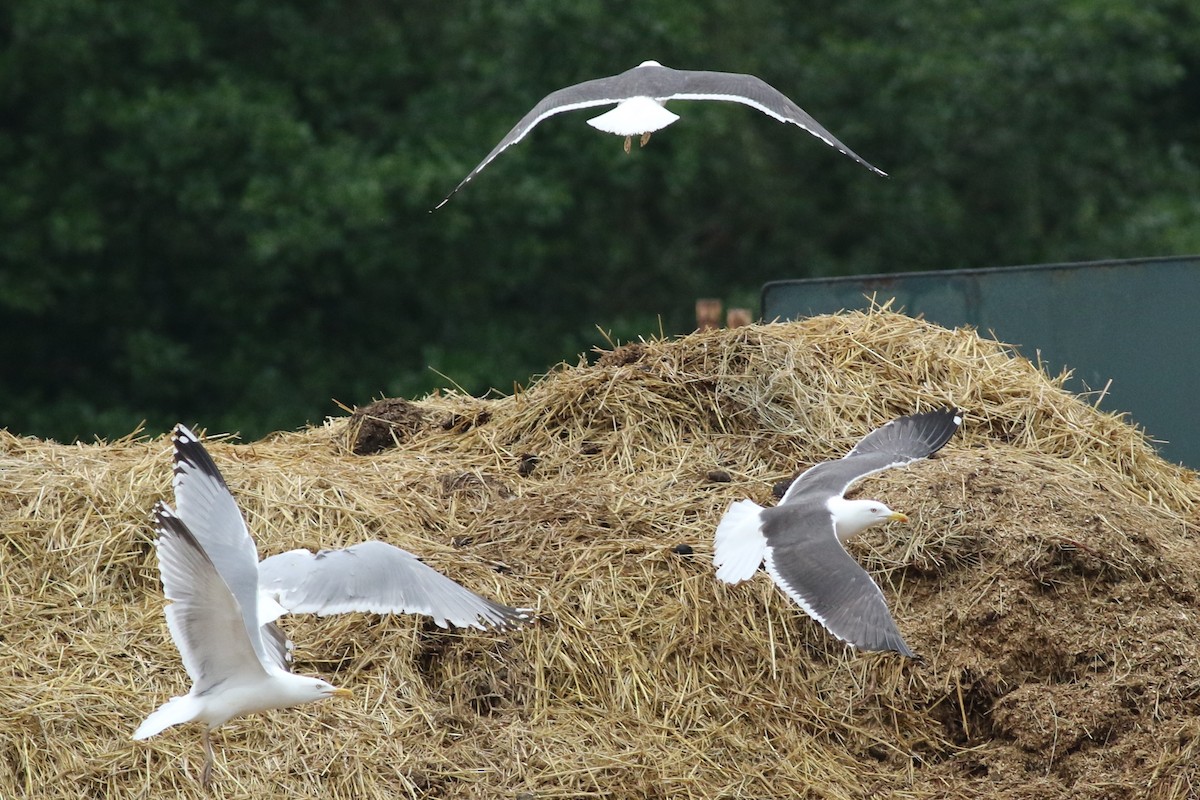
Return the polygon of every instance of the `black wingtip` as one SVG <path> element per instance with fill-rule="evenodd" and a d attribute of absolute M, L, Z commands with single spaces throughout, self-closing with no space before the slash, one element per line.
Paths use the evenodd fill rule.
<path fill-rule="evenodd" d="M 155 503 L 150 514 L 150 521 L 157 532 L 164 526 L 163 520 L 165 516 L 175 516 L 173 511 L 164 501 L 160 500 Z"/>
<path fill-rule="evenodd" d="M 925 456 L 930 456 L 939 451 L 954 435 L 963 423 L 963 412 L 955 407 L 945 407 L 937 410 L 909 415 L 896 420 L 895 423 L 903 423 L 915 431 L 919 440 L 928 448 Z"/>
<path fill-rule="evenodd" d="M 920 660 L 899 635 L 897 633 L 869 643 L 853 644 L 855 648 L 865 652 L 894 653 L 915 660 Z"/>
<path fill-rule="evenodd" d="M 167 537 L 178 537 L 202 552 L 203 548 L 196 539 L 194 535 L 184 522 L 169 505 L 160 500 L 154 506 L 151 514 L 156 534 L 160 540 Z"/>
<path fill-rule="evenodd" d="M 907 644 L 889 615 L 882 619 L 870 628 L 861 632 L 856 642 L 851 642 L 856 648 L 866 652 L 878 652 L 882 653 L 893 652 L 911 659 L 917 658 Z"/>
<path fill-rule="evenodd" d="M 224 478 L 199 438 L 193 431 L 180 422 L 174 428 L 171 435 L 174 451 L 173 459 L 175 472 L 177 476 L 187 467 L 193 468 L 219 482 L 222 486 L 226 486 Z"/>
<path fill-rule="evenodd" d="M 859 441 L 847 456 L 860 455 L 876 452 L 886 452 L 894 454 L 900 459 L 892 466 L 931 456 L 938 451 L 950 440 L 963 422 L 963 412 L 951 406 L 936 410 L 911 414 L 891 420 L 873 431 Z"/>
<path fill-rule="evenodd" d="M 964 412 L 954 407 L 946 407 L 937 411 L 929 412 L 930 418 L 937 423 L 937 435 L 931 444 L 936 444 L 933 453 L 942 448 L 953 436 L 961 426 L 963 422 Z"/>
<path fill-rule="evenodd" d="M 878 168 L 848 149 L 836 148 L 840 152 L 846 155 L 878 176 L 886 178 L 889 177 L 888 173 Z"/>
<path fill-rule="evenodd" d="M 432 209 L 430 213 L 441 209 L 462 189 L 475 177 L 478 172 L 474 170 L 465 178 Z"/>
<path fill-rule="evenodd" d="M 526 625 L 535 624 L 538 620 L 535 609 L 510 607 L 497 603 L 492 603 L 496 608 L 499 619 L 490 622 L 490 626 L 497 630 L 508 632 L 515 631 Z"/>

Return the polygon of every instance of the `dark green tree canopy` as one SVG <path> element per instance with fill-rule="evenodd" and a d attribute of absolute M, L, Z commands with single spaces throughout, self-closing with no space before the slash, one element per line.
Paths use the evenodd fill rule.
<path fill-rule="evenodd" d="M 399 0 L 203 3 L 180 0 L 14 0 L 0 9 L 0 424 L 22 433 L 68 438 L 127 434 L 142 420 L 159 432 L 179 420 L 256 435 L 319 420 L 341 402 L 362 403 L 379 394 L 417 395 L 452 380 L 470 391 L 504 390 L 601 340 L 597 324 L 621 337 L 688 329 L 695 296 L 721 296 L 751 305 L 762 282 L 776 278 L 1192 252 L 1199 250 L 1200 6 L 1180 0 L 973 5 L 908 0 L 886 3 L 639 2 L 634 4 Z M 593 132 L 581 112 L 545 122 L 435 214 L 431 209 L 539 98 L 560 86 L 622 71 L 649 57 L 674 67 L 755 73 L 780 89 L 891 178 L 881 179 L 797 130 L 730 103 L 679 103 L 682 120 L 627 157 L 618 139 Z"/>

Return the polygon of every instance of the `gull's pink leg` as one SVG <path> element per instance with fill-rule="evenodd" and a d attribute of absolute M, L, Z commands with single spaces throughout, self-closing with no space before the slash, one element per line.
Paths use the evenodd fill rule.
<path fill-rule="evenodd" d="M 214 758 L 209 729 L 206 728 L 203 733 L 202 740 L 205 752 L 205 763 L 200 778 L 200 782 L 203 787 L 207 788 L 209 784 Z"/>

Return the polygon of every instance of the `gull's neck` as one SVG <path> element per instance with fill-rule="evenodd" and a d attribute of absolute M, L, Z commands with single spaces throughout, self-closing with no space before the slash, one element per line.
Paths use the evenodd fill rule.
<path fill-rule="evenodd" d="M 878 501 L 866 500 L 848 500 L 840 496 L 834 496 L 829 499 L 826 504 L 834 520 L 836 534 L 839 541 L 844 542 L 857 535 L 866 529 L 882 522 L 879 518 L 867 513 L 870 507 L 879 505 Z"/>

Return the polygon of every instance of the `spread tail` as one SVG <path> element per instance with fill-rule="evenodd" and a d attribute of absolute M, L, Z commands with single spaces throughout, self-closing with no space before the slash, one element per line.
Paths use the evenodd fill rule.
<path fill-rule="evenodd" d="M 731 504 L 717 527 L 714 548 L 714 564 L 717 568 L 717 577 L 723 581 L 734 584 L 751 578 L 763 560 L 767 543 L 761 529 L 762 523 L 761 512 L 765 509 L 752 501 L 745 499 Z"/>
<path fill-rule="evenodd" d="M 587 121 L 588 124 L 602 131 L 621 136 L 632 136 L 650 133 L 661 129 L 676 121 L 679 117 L 665 108 L 659 102 L 647 97 L 634 97 L 622 101 L 613 109 Z"/>
<path fill-rule="evenodd" d="M 200 711 L 199 704 L 191 695 L 185 695 L 172 698 L 161 706 L 142 722 L 132 736 L 133 740 L 141 740 L 157 734 L 169 727 L 195 720 Z"/>

